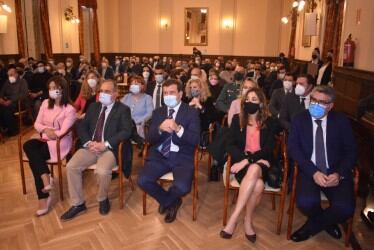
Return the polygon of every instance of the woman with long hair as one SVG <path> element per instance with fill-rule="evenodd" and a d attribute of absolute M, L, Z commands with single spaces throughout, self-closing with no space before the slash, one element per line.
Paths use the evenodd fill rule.
<path fill-rule="evenodd" d="M 80 93 L 75 102 L 74 105 L 77 111 L 78 117 L 79 119 L 83 118 L 84 114 L 85 114 L 87 109 L 90 104 L 96 102 L 98 99 L 99 95 L 98 91 L 100 87 L 100 76 L 97 71 L 91 70 L 87 72 L 83 81 Z"/>

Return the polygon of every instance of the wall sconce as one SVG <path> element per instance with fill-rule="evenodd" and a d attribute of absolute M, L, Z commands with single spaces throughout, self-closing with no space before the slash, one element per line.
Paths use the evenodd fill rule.
<path fill-rule="evenodd" d="M 168 25 L 168 20 L 164 18 L 163 17 L 160 21 L 160 25 L 162 29 L 163 27 L 166 31 L 168 29 L 169 23 Z"/>
<path fill-rule="evenodd" d="M 7 33 L 7 16 L 5 15 L 0 15 L 0 33 Z"/>
<path fill-rule="evenodd" d="M 3 10 L 9 13 L 11 13 L 11 8 L 9 7 L 10 6 L 4 3 L 6 2 L 0 1 L 0 10 Z"/>
<path fill-rule="evenodd" d="M 71 7 L 67 7 L 64 12 L 65 20 L 73 24 L 79 24 L 80 22 L 79 18 L 76 17 L 73 12 L 73 7 L 69 6 Z"/>
<path fill-rule="evenodd" d="M 227 19 L 223 19 L 222 24 L 223 28 L 228 29 L 232 29 L 234 25 L 233 19 L 229 18 L 225 18 Z"/>

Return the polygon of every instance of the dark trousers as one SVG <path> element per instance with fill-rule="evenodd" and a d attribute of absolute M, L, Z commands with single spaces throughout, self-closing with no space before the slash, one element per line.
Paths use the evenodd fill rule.
<path fill-rule="evenodd" d="M 353 180 L 344 179 L 335 187 L 324 188 L 317 185 L 312 178 L 306 177 L 303 173 L 299 173 L 297 178 L 296 199 L 297 206 L 304 214 L 308 216 L 307 227 L 310 233 L 314 235 L 332 225 L 343 223 L 354 214 L 355 204 L 354 197 Z M 325 194 L 329 202 L 329 207 L 325 209 L 321 209 L 321 203 L 320 194 L 321 190 Z"/>
<path fill-rule="evenodd" d="M 191 191 L 191 186 L 194 172 L 192 159 L 190 160 L 184 159 L 174 152 L 170 152 L 169 158 L 164 158 L 160 153 L 160 157 L 150 157 L 146 159 L 144 170 L 139 174 L 138 181 L 138 185 L 147 193 L 157 200 L 159 204 L 165 208 L 174 204 L 178 199 Z M 174 180 L 171 187 L 166 191 L 156 182 L 159 178 L 168 172 L 172 172 Z"/>
<path fill-rule="evenodd" d="M 32 139 L 24 143 L 23 147 L 24 151 L 27 156 L 29 160 L 29 164 L 33 174 L 37 193 L 39 199 L 45 199 L 50 195 L 47 193 L 45 193 L 41 190 L 45 187 L 41 178 L 41 175 L 50 173 L 48 166 L 46 162 L 50 157 L 50 155 L 47 143 L 36 139 Z"/>
<path fill-rule="evenodd" d="M 18 127 L 16 119 L 14 114 L 16 111 L 17 110 L 16 105 L 11 104 L 10 106 L 4 106 L 0 105 L 0 126 L 1 126 L 8 129 L 8 133 L 11 135 L 13 135 L 17 133 L 18 129 Z"/>

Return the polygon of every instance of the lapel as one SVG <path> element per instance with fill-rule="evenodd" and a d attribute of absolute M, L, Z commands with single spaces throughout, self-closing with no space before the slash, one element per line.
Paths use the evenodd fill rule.
<path fill-rule="evenodd" d="M 98 102 L 98 105 L 96 105 L 96 109 L 94 113 L 93 114 L 93 121 L 95 122 L 94 125 L 93 129 L 95 130 L 98 120 L 102 107 L 102 104 Z"/>
<path fill-rule="evenodd" d="M 113 106 L 106 120 L 104 130 L 104 135 L 106 134 L 106 130 L 108 126 L 108 125 L 110 122 L 116 111 L 119 104 L 117 101 L 113 104 Z"/>
<path fill-rule="evenodd" d="M 307 112 L 305 112 L 305 114 L 307 117 L 306 121 L 307 120 L 304 124 L 305 140 L 305 142 L 308 148 L 308 152 L 309 158 L 311 157 L 313 150 L 314 145 L 313 144 L 313 121 L 309 113 Z"/>
<path fill-rule="evenodd" d="M 330 150 L 333 145 L 333 137 L 332 139 L 334 128 L 334 122 L 333 117 L 331 111 L 327 117 L 326 126 L 326 154 L 327 160 L 329 159 L 328 155 L 330 154 L 328 153 L 332 151 Z M 331 168 L 331 164 L 329 162 L 329 164 Z"/>
<path fill-rule="evenodd" d="M 181 124 L 181 121 L 184 116 L 187 109 L 185 105 L 186 105 L 185 103 L 181 102 L 181 104 L 177 113 L 176 118 L 175 120 L 177 124 Z"/>

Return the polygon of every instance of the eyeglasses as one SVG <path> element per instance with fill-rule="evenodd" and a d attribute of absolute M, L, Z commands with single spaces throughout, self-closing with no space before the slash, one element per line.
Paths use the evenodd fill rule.
<path fill-rule="evenodd" d="M 313 97 L 310 98 L 310 103 L 313 104 L 315 104 L 328 105 L 332 103 L 331 101 L 323 100 L 319 100 Z"/>

